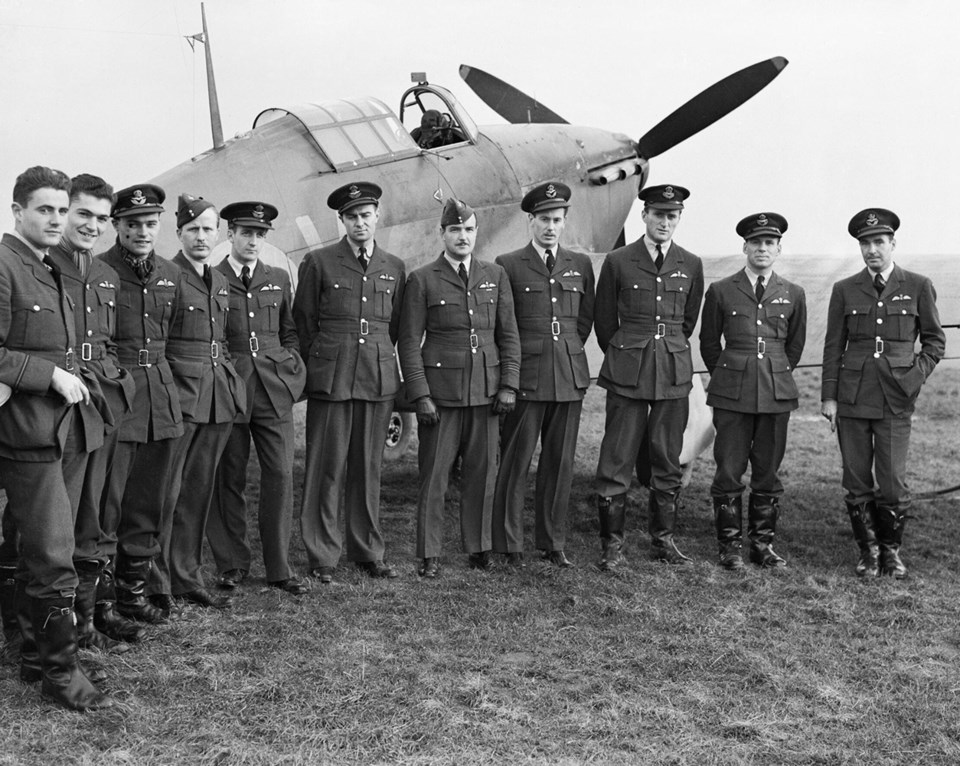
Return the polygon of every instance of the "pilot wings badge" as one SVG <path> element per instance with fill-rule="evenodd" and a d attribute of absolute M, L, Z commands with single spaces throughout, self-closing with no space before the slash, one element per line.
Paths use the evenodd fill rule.
<path fill-rule="evenodd" d="M 899 294 L 890 298 L 891 301 L 897 301 L 912 300 L 912 296 L 905 294 Z"/>
<path fill-rule="evenodd" d="M 677 271 L 669 275 L 670 278 L 680 278 L 689 279 L 689 276 L 684 273 L 681 271 Z"/>
<path fill-rule="evenodd" d="M 158 287 L 174 287 L 175 283 L 171 281 L 164 278 L 162 278 L 156 283 Z"/>
<path fill-rule="evenodd" d="M 478 289 L 488 290 L 497 288 L 497 284 L 492 282 L 487 281 L 482 283 L 478 285 Z"/>
<path fill-rule="evenodd" d="M 770 303 L 775 304 L 791 304 L 790 298 L 782 297 L 778 297 L 771 300 Z"/>

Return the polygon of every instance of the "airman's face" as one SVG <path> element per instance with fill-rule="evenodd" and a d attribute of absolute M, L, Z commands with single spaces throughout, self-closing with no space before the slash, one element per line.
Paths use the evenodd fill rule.
<path fill-rule="evenodd" d="M 446 252 L 453 260 L 463 261 L 474 251 L 477 233 L 477 222 L 475 214 L 465 222 L 461 224 L 452 224 L 442 228 L 440 235 Z"/>
<path fill-rule="evenodd" d="M 550 209 L 530 216 L 531 227 L 533 232 L 533 239 L 539 246 L 545 249 L 549 248 L 555 251 L 558 245 L 565 223 L 565 209 L 561 208 Z"/>
<path fill-rule="evenodd" d="M 29 196 L 25 207 L 16 202 L 12 203 L 16 231 L 37 249 L 44 250 L 59 243 L 63 232 L 69 207 L 69 198 L 66 191 L 45 187 L 33 191 Z"/>
<path fill-rule="evenodd" d="M 374 239 L 377 223 L 379 219 L 379 206 L 372 204 L 365 204 L 353 207 L 341 214 L 340 218 L 345 228 L 348 239 L 359 247 Z"/>
<path fill-rule="evenodd" d="M 656 243 L 664 243 L 671 240 L 675 229 L 679 221 L 681 210 L 664 210 L 648 208 L 642 212 L 642 219 L 646 225 L 646 237 Z"/>
<path fill-rule="evenodd" d="M 67 243 L 73 248 L 79 250 L 91 250 L 107 226 L 111 205 L 111 200 L 94 197 L 86 193 L 79 193 L 70 203 L 63 236 Z"/>
<path fill-rule="evenodd" d="M 248 264 L 254 263 L 258 259 L 266 237 L 266 230 L 258 227 L 239 226 L 228 229 L 228 237 L 232 245 L 232 256 L 241 263 Z"/>
<path fill-rule="evenodd" d="M 160 228 L 160 212 L 156 212 L 141 215 L 113 218 L 113 224 L 117 232 L 119 243 L 126 249 L 136 256 L 141 257 L 148 255 L 153 251 Z"/>
<path fill-rule="evenodd" d="M 860 238 L 859 242 L 861 253 L 864 261 L 868 268 L 875 273 L 880 273 L 890 266 L 896 243 L 895 239 L 891 234 L 879 233 Z"/>
<path fill-rule="evenodd" d="M 213 208 L 207 208 L 197 217 L 180 228 L 177 232 L 184 254 L 193 261 L 202 262 L 206 261 L 210 256 L 219 236 L 219 217 L 217 211 Z"/>
<path fill-rule="evenodd" d="M 764 235 L 746 240 L 743 247 L 749 265 L 754 272 L 764 274 L 772 268 L 781 251 L 780 239 L 774 236 Z"/>

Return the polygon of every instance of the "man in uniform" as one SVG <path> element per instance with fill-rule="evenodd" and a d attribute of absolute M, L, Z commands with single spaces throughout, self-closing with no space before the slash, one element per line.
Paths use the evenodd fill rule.
<path fill-rule="evenodd" d="M 751 215 L 740 221 L 735 229 L 743 239 L 747 265 L 735 274 L 710 285 L 705 296 L 700 335 L 700 351 L 711 378 L 707 391 L 707 404 L 712 406 L 716 436 L 713 450 L 717 468 L 711 489 L 721 565 L 730 571 L 744 568 L 741 555 L 743 475 L 749 462 L 752 470 L 748 517 L 749 560 L 762 567 L 784 568 L 787 562 L 772 549 L 783 486 L 777 474 L 784 455 L 790 412 L 798 407 L 799 393 L 791 373 L 801 359 L 806 334 L 806 307 L 804 290 L 773 272 L 774 264 L 781 251 L 781 238 L 788 225 L 783 216 L 770 212 Z"/>
<path fill-rule="evenodd" d="M 860 554 L 856 569 L 857 576 L 887 575 L 901 580 L 908 573 L 899 555 L 907 514 L 912 500 L 906 482 L 906 465 L 912 416 L 919 391 L 943 355 L 946 343 L 936 304 L 936 294 L 930 279 L 897 266 L 893 261 L 899 218 L 892 211 L 873 207 L 857 213 L 848 224 L 848 231 L 858 241 L 866 269 L 833 285 L 823 355 L 822 412 L 838 435 L 842 459 L 846 506 Z"/>
<path fill-rule="evenodd" d="M 117 609 L 125 616 L 144 622 L 159 623 L 166 619 L 173 604 L 169 597 L 148 600 L 145 589 L 156 556 L 160 553 L 159 534 L 163 500 L 171 483 L 177 438 L 184 433 L 179 398 L 165 351 L 170 322 L 177 307 L 180 268 L 154 253 L 165 193 L 159 186 L 143 184 L 117 191 L 111 214 L 118 237 L 115 245 L 100 257 L 118 274 L 116 340 L 120 364 L 132 373 L 136 386 L 134 405 L 121 424 L 116 450 L 101 503 L 101 522 L 105 529 L 118 529 L 118 558 L 116 564 Z"/>
<path fill-rule="evenodd" d="M 697 322 L 703 294 L 703 273 L 700 259 L 671 241 L 690 191 L 672 184 L 644 188 L 638 196 L 645 202 L 642 216 L 647 232 L 637 241 L 607 254 L 598 280 L 594 330 L 604 357 L 597 384 L 606 389 L 606 423 L 597 468 L 597 502 L 603 551 L 599 566 L 602 571 L 613 570 L 622 563 L 627 492 L 631 482 L 631 474 L 642 446 L 648 451 L 650 465 L 649 532 L 655 557 L 671 564 L 688 564 L 691 560 L 679 551 L 673 539 L 682 475 L 679 459 L 688 413 L 688 395 L 692 387 L 693 366 L 689 338 Z"/>
<path fill-rule="evenodd" d="M 247 509 L 244 494 L 251 435 L 256 447 L 260 468 L 258 526 L 268 584 L 297 596 L 307 591 L 305 585 L 294 577 L 288 562 L 293 506 L 292 476 L 294 455 L 293 404 L 299 399 L 305 384 L 306 370 L 297 348 L 298 338 L 291 308 L 292 295 L 289 277 L 285 271 L 267 265 L 259 258 L 266 236 L 279 212 L 274 206 L 256 201 L 227 204 L 220 213 L 227 222 L 232 251 L 216 268 L 226 277 L 230 294 L 230 311 L 227 317 L 227 341 L 237 374 L 246 384 L 247 411 L 238 414 L 217 470 L 217 488 L 207 527 L 207 537 L 220 573 L 219 586 L 234 590 L 250 572 L 251 553 L 246 534 Z"/>
<path fill-rule="evenodd" d="M 73 564 L 74 522 L 62 468 L 63 455 L 83 448 L 83 435 L 78 423 L 77 408 L 92 406 L 90 392 L 79 376 L 74 352 L 77 344 L 72 301 L 63 288 L 59 270 L 47 252 L 60 241 L 69 205 L 69 178 L 61 172 L 38 166 L 30 168 L 17 178 L 13 192 L 14 234 L 5 234 L 0 242 L 0 380 L 12 396 L 0 409 L 0 483 L 6 490 L 9 502 L 5 513 L 13 513 L 21 540 L 20 576 L 25 582 L 24 595 L 29 606 L 27 623 L 21 622 L 25 637 L 29 634 L 35 643 L 43 696 L 74 710 L 94 710 L 112 706 L 113 701 L 92 684 L 77 662 L 77 632 L 74 602 L 78 580 Z M 23 674 L 31 668 L 21 665 L 21 678 L 31 680 Z"/>
<path fill-rule="evenodd" d="M 486 570 L 490 563 L 492 509 L 497 460 L 498 414 L 514 410 L 519 383 L 520 345 L 509 280 L 503 267 L 473 258 L 478 223 L 474 210 L 459 200 L 449 199 L 443 210 L 439 231 L 445 250 L 438 259 L 411 273 L 402 313 L 399 353 L 409 398 L 416 403 L 419 431 L 419 489 L 417 539 L 418 574 L 431 579 L 439 576 L 442 545 L 444 500 L 450 471 L 458 456 L 462 456 L 460 512 L 462 543 L 471 567 Z"/>
<path fill-rule="evenodd" d="M 217 466 L 237 414 L 245 409 L 245 389 L 231 363 L 225 343 L 226 319 L 229 308 L 229 294 L 226 277 L 207 263 L 217 240 L 220 217 L 213 203 L 183 193 L 178 199 L 177 234 L 182 248 L 172 261 L 180 270 L 179 298 L 169 328 L 166 355 L 178 389 L 185 433 L 176 440 L 176 455 L 166 496 L 160 535 L 162 554 L 157 560 L 160 577 L 152 586 L 158 591 L 203 607 L 224 608 L 231 606 L 231 598 L 208 592 L 201 573 L 202 544 L 215 485 Z"/>
<path fill-rule="evenodd" d="M 574 566 L 565 554 L 567 515 L 582 402 L 590 377 L 584 345 L 592 328 L 595 291 L 593 268 L 588 256 L 560 248 L 559 242 L 565 223 L 571 192 L 567 185 L 558 182 L 539 185 L 522 198 L 521 208 L 529 217 L 534 238 L 526 247 L 495 259 L 509 276 L 522 351 L 517 409 L 505 415 L 501 435 L 501 455 L 493 508 L 493 550 L 507 555 L 508 563 L 523 567 L 523 512 L 526 478 L 539 437 L 541 448 L 535 495 L 535 544 L 545 560 L 561 568 Z"/>
<path fill-rule="evenodd" d="M 397 570 L 384 562 L 385 546 L 379 520 L 382 451 L 393 404 L 400 383 L 395 351 L 405 279 L 404 262 L 374 243 L 382 190 L 374 183 L 360 182 L 340 187 L 328 196 L 327 205 L 336 211 L 347 232 L 337 244 L 307 254 L 299 269 L 299 282 L 293 309 L 302 354 L 307 366 L 307 442 L 300 528 L 312 576 L 329 585 L 341 554 L 341 538 L 338 522 L 341 495 L 345 496 L 346 557 L 374 578 L 396 578 Z"/>

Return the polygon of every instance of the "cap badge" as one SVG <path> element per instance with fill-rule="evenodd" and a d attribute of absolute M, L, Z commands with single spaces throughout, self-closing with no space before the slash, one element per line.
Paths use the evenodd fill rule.
<path fill-rule="evenodd" d="M 253 217 L 259 219 L 263 219 L 264 215 L 263 205 L 258 205 L 254 209 L 252 213 Z"/>
<path fill-rule="evenodd" d="M 866 219 L 866 225 L 873 226 L 877 224 L 879 219 L 874 212 L 870 212 Z"/>
<path fill-rule="evenodd" d="M 671 186 L 667 186 L 663 191 L 662 195 L 664 199 L 671 199 L 675 196 L 675 192 Z"/>
<path fill-rule="evenodd" d="M 349 189 L 348 194 L 351 199 L 357 199 L 362 194 L 356 185 L 351 185 Z"/>
<path fill-rule="evenodd" d="M 555 187 L 552 183 L 546 187 L 545 195 L 549 198 L 553 198 L 557 196 L 557 192 Z"/>
<path fill-rule="evenodd" d="M 762 227 L 768 225 L 768 221 L 767 217 L 762 213 L 757 219 L 757 225 Z"/>
<path fill-rule="evenodd" d="M 135 205 L 141 205 L 146 204 L 147 200 L 143 193 L 141 189 L 137 189 L 133 194 L 131 198 L 131 203 Z"/>

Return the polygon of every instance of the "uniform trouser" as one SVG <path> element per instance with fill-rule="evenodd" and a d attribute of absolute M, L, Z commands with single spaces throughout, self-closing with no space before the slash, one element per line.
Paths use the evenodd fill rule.
<path fill-rule="evenodd" d="M 4 514 L 11 514 L 20 538 L 19 578 L 26 580 L 26 594 L 34 599 L 73 597 L 78 582 L 73 563 L 74 539 L 74 521 L 63 473 L 62 459 L 45 462 L 30 462 L 0 457 L 0 483 L 6 489 L 8 501 Z M 78 423 L 74 420 L 69 425 L 66 450 L 75 448 L 79 433 Z"/>
<path fill-rule="evenodd" d="M 169 484 L 159 530 L 160 556 L 156 558 L 147 591 L 153 594 L 181 595 L 205 587 L 201 572 L 202 547 L 208 514 L 214 492 L 217 466 L 233 425 L 232 421 L 224 423 L 200 423 L 184 420 L 184 435 L 174 439 L 176 456 L 172 464 Z"/>
<path fill-rule="evenodd" d="M 276 582 L 293 577 L 287 560 L 291 535 L 293 500 L 292 473 L 294 454 L 294 428 L 292 410 L 288 408 L 282 416 L 277 415 L 262 385 L 258 381 L 252 403 L 250 423 L 234 423 L 217 471 L 217 487 L 207 524 L 207 538 L 219 572 L 237 569 L 251 571 L 251 552 L 247 537 L 247 508 L 244 494 L 251 436 L 255 445 L 260 467 L 258 525 L 267 582 Z"/>
<path fill-rule="evenodd" d="M 122 441 L 118 443 L 108 482 L 109 507 L 103 511 L 107 519 L 117 518 L 118 554 L 131 559 L 152 558 L 161 552 L 158 537 L 169 487 L 172 480 L 172 469 L 178 443 L 178 437 L 143 443 Z M 122 498 L 119 504 L 114 504 L 118 495 Z"/>
<path fill-rule="evenodd" d="M 382 454 L 393 404 L 393 400 L 377 402 L 351 400 L 335 402 L 309 399 L 307 404 L 305 472 L 301 512 L 301 532 L 310 568 L 337 566 L 341 552 L 341 536 L 338 521 L 341 495 L 345 500 L 345 530 L 347 559 L 356 562 L 382 561 L 385 547 L 379 521 Z"/>
<path fill-rule="evenodd" d="M 568 506 L 582 405 L 582 400 L 558 402 L 534 401 L 519 401 L 515 410 L 505 416 L 502 427 L 500 467 L 495 488 L 492 529 L 493 550 L 500 553 L 523 552 L 523 514 L 527 475 L 539 438 L 541 449 L 537 472 L 534 504 L 535 518 L 535 545 L 538 550 L 561 551 L 565 545 Z"/>
<path fill-rule="evenodd" d="M 632 399 L 607 390 L 605 430 L 601 445 L 596 477 L 596 490 L 598 495 L 609 497 L 625 494 L 629 490 L 642 440 L 647 439 L 651 475 L 650 486 L 653 491 L 673 494 L 681 489 L 682 468 L 679 460 L 689 411 L 688 398 L 654 400 Z"/>
<path fill-rule="evenodd" d="M 14 515 L 9 509 L 9 497 L 0 520 L 0 529 L 2 529 L 2 543 L 0 543 L 0 567 L 16 567 L 19 557 L 19 536 Z"/>
<path fill-rule="evenodd" d="M 440 556 L 442 549 L 445 497 L 450 471 L 458 455 L 462 457 L 460 487 L 461 491 L 460 520 L 462 546 L 465 553 L 477 553 L 490 550 L 492 546 L 491 533 L 493 499 L 495 487 L 499 421 L 489 404 L 470 407 L 438 407 L 440 419 L 436 425 L 418 427 L 419 451 L 418 455 L 420 482 L 418 502 L 417 558 L 431 558 Z"/>
<path fill-rule="evenodd" d="M 846 491 L 846 500 L 854 506 L 873 501 L 880 506 L 904 509 L 909 507 L 911 499 L 905 478 L 911 423 L 911 414 L 894 415 L 885 409 L 884 417 L 876 419 L 837 417 L 837 430 L 843 465 L 843 486 Z"/>
<path fill-rule="evenodd" d="M 105 435 L 103 447 L 90 453 L 84 485 L 81 497 L 81 509 L 85 506 L 95 508 L 98 515 L 97 527 L 100 537 L 98 547 L 98 558 L 105 560 L 116 555 L 117 549 L 117 529 L 119 522 L 119 514 L 113 514 L 109 519 L 104 515 L 105 499 L 108 493 L 108 483 L 119 441 L 119 428 Z M 92 535 L 93 526 L 91 521 L 89 529 Z"/>
<path fill-rule="evenodd" d="M 742 481 L 748 462 L 751 468 L 751 492 L 776 497 L 783 495 L 783 486 L 778 473 L 785 451 L 790 413 L 746 413 L 714 408 L 713 420 L 716 431 L 714 446 L 714 455 L 717 468 L 711 488 L 711 496 L 719 498 L 741 495 L 745 487 Z"/>

